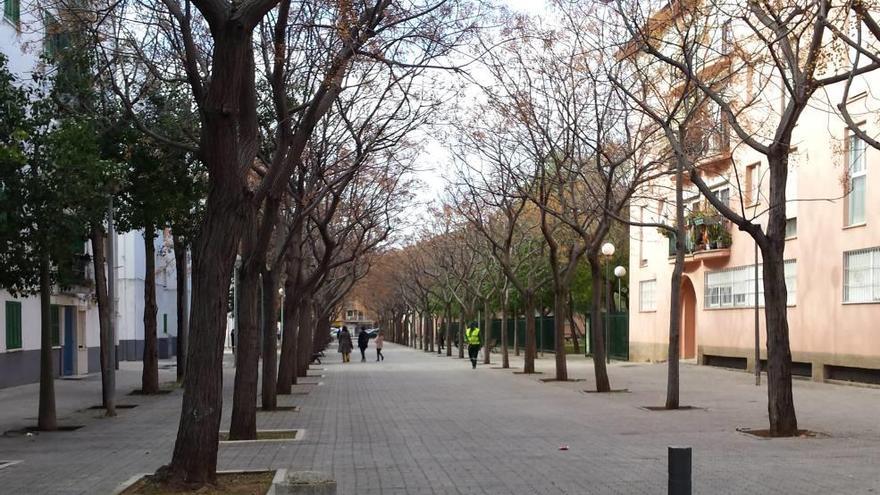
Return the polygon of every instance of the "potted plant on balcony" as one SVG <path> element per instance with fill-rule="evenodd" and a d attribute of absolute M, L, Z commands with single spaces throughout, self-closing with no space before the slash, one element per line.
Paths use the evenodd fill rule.
<path fill-rule="evenodd" d="M 730 246 L 731 240 L 731 236 L 722 223 L 718 223 L 707 226 L 709 241 L 709 249 L 722 249 Z"/>
<path fill-rule="evenodd" d="M 708 241 L 706 233 L 706 214 L 701 210 L 692 210 L 687 217 L 687 221 L 689 233 L 691 240 L 691 245 L 694 246 L 694 251 L 706 250 Z"/>
<path fill-rule="evenodd" d="M 723 228 L 720 238 L 720 243 L 719 248 L 729 248 L 732 244 L 732 237 L 730 232 Z"/>

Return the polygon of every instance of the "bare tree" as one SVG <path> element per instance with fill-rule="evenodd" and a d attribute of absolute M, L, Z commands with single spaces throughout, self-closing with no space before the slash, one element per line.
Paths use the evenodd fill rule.
<path fill-rule="evenodd" d="M 769 191 L 766 227 L 736 211 L 713 193 L 697 166 L 687 169 L 688 177 L 716 210 L 756 241 L 762 255 L 768 362 L 768 407 L 771 436 L 796 436 L 798 429 L 791 387 L 791 356 L 786 309 L 788 299 L 784 273 L 784 257 L 786 221 L 786 189 L 792 151 L 792 134 L 801 115 L 818 89 L 876 68 L 874 64 L 840 73 L 828 68 L 827 59 L 833 43 L 825 40 L 828 19 L 836 9 L 826 0 L 807 0 L 775 4 L 711 2 L 700 6 L 675 5 L 666 7 L 617 1 L 614 5 L 617 17 L 630 36 L 630 50 L 662 63 L 682 80 L 696 87 L 716 109 L 722 123 L 729 128 L 741 147 L 764 157 L 769 168 Z M 658 24 L 660 12 L 684 22 Z M 731 78 L 735 74 L 749 74 L 750 82 Z M 681 32 L 681 25 L 699 26 L 696 30 Z M 675 149 L 675 155 L 686 156 L 686 149 Z M 668 43 L 669 36 L 678 37 L 681 41 Z M 752 86 L 743 98 L 743 86 Z M 730 43 L 730 53 L 723 49 Z"/>

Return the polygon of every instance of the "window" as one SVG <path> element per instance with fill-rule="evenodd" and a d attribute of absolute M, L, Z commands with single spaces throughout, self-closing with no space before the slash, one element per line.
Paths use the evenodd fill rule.
<path fill-rule="evenodd" d="M 20 23 L 20 0 L 4 0 L 4 17 L 18 27 Z"/>
<path fill-rule="evenodd" d="M 43 42 L 43 50 L 46 57 L 53 60 L 62 51 L 69 46 L 69 41 L 67 33 L 63 31 L 60 23 L 50 11 L 43 11 L 44 27 L 46 35 Z"/>
<path fill-rule="evenodd" d="M 646 260 L 644 245 L 646 229 L 645 227 L 639 227 L 639 252 L 640 266 L 647 266 L 647 258 Z M 645 220 L 645 206 L 640 206 L 639 213 L 639 222 L 644 224 Z"/>
<path fill-rule="evenodd" d="M 797 219 L 795 216 L 794 218 L 790 218 L 786 220 L 785 229 L 785 238 L 792 238 L 797 236 Z"/>
<path fill-rule="evenodd" d="M 861 302 L 880 302 L 880 248 L 872 248 L 848 252 L 844 253 L 844 302 L 852 303 Z"/>
<path fill-rule="evenodd" d="M 714 191 L 715 196 L 725 205 L 729 205 L 729 198 L 730 196 L 729 192 L 729 188 L 724 188 L 718 189 Z"/>
<path fill-rule="evenodd" d="M 346 315 L 346 319 L 351 320 L 354 318 L 354 314 L 355 314 L 354 310 L 347 310 Z"/>
<path fill-rule="evenodd" d="M 707 272 L 705 278 L 704 308 L 719 308 L 752 307 L 755 303 L 755 271 L 754 264 L 712 272 Z M 787 260 L 784 266 L 785 279 L 787 288 L 787 305 L 794 305 L 796 300 L 796 262 L 792 260 Z M 763 297 L 764 293 L 762 277 L 762 265 L 758 265 L 758 303 L 763 306 Z"/>
<path fill-rule="evenodd" d="M 61 345 L 60 318 L 60 306 L 56 305 L 51 305 L 50 310 L 50 322 L 51 340 L 51 344 L 53 347 L 57 347 Z"/>
<path fill-rule="evenodd" d="M 643 312 L 656 311 L 656 279 L 653 280 L 641 281 L 639 287 L 639 311 Z"/>
<path fill-rule="evenodd" d="M 759 161 L 758 163 L 754 163 L 746 167 L 746 186 L 745 195 L 747 204 L 754 205 L 761 202 L 761 164 Z"/>
<path fill-rule="evenodd" d="M 7 350 L 22 349 L 22 322 L 21 303 L 16 301 L 8 301 L 5 303 L 6 345 Z"/>
<path fill-rule="evenodd" d="M 788 174 L 785 181 L 785 237 L 793 237 L 797 235 L 798 197 L 798 165 L 800 158 L 797 148 L 793 147 L 789 150 L 788 161 Z"/>
<path fill-rule="evenodd" d="M 865 199 L 866 177 L 865 143 L 855 134 L 849 135 L 848 152 L 849 192 L 847 206 L 847 225 L 853 225 L 860 224 L 865 222 Z"/>
<path fill-rule="evenodd" d="M 163 313 L 163 333 L 167 335 L 168 333 L 168 315 L 167 313 Z"/>

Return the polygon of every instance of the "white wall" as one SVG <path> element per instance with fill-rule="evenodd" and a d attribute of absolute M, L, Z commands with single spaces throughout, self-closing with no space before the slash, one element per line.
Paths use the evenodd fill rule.
<path fill-rule="evenodd" d="M 36 350 L 40 348 L 41 334 L 40 330 L 41 320 L 39 296 L 21 297 L 14 297 L 7 291 L 0 288 L 0 352 L 6 352 L 6 301 L 17 301 L 21 303 L 22 313 L 22 350 Z M 75 296 L 61 295 L 52 295 L 51 304 L 66 306 L 75 306 L 77 311 L 86 310 L 86 339 L 85 346 L 90 347 L 99 347 L 99 319 L 97 307 L 90 296 L 84 300 Z M 62 325 L 61 333 L 62 345 L 64 342 L 64 333 Z"/>
<path fill-rule="evenodd" d="M 28 0 L 22 0 L 21 11 L 21 25 L 20 29 L 15 26 L 0 13 L 0 51 L 8 58 L 7 65 L 11 72 L 21 79 L 30 79 L 33 71 L 37 65 L 42 48 L 43 22 L 36 14 L 38 10 L 36 4 Z"/>
<path fill-rule="evenodd" d="M 143 231 L 133 231 L 120 234 L 117 242 L 118 312 L 118 339 L 123 340 L 143 340 L 144 334 L 143 313 L 144 309 L 145 253 Z M 177 336 L 176 270 L 171 236 L 160 233 L 154 241 L 156 250 L 156 293 L 158 310 L 157 315 L 157 329 L 159 338 L 167 337 L 163 330 L 163 313 L 168 315 L 168 337 Z"/>

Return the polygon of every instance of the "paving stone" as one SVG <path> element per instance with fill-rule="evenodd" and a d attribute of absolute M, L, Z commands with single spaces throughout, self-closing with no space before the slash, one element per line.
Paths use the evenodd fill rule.
<path fill-rule="evenodd" d="M 582 394 L 593 383 L 591 363 L 578 355 L 569 358 L 569 376 L 587 381 L 540 383 L 539 377 L 553 376 L 553 355 L 537 361 L 541 376 L 527 376 L 485 366 L 472 371 L 468 362 L 387 344 L 385 362 L 340 363 L 338 353 L 330 352 L 322 367 L 322 386 L 299 385 L 293 390 L 309 394 L 279 397 L 280 404 L 301 406 L 301 410 L 257 415 L 259 428 L 307 430 L 301 441 L 220 446 L 219 469 L 283 469 L 329 472 L 337 481 L 339 494 L 506 494 L 663 493 L 666 488 L 666 445 L 688 445 L 694 448 L 694 492 L 710 494 L 794 493 L 798 494 L 880 493 L 880 431 L 877 420 L 880 390 L 796 381 L 794 390 L 800 426 L 829 434 L 829 438 L 764 440 L 737 433 L 736 427 L 766 427 L 766 387 L 756 387 L 750 374 L 684 364 L 682 368 L 682 404 L 700 406 L 702 410 L 650 412 L 641 406 L 663 404 L 666 372 L 665 365 L 609 365 L 613 388 L 629 388 L 629 394 Z M 153 471 L 170 460 L 179 417 L 181 391 L 158 397 L 125 397 L 138 408 L 120 411 L 118 418 L 98 419 L 95 411 L 78 411 L 100 402 L 100 380 L 56 381 L 59 415 L 65 423 L 86 425 L 76 432 L 43 434 L 32 437 L 0 437 L 0 459 L 25 461 L 0 470 L 0 493 L 106 494 L 134 474 Z M 0 390 L 0 427 L 3 431 L 28 425 L 37 408 L 37 386 L 31 385 Z M 121 395 L 139 385 L 140 372 L 137 363 L 123 363 L 117 378 Z M 234 371 L 230 355 L 225 357 L 223 429 L 228 428 Z M 163 381 L 174 380 L 170 371 L 160 371 Z M 511 365 L 521 366 L 521 359 L 511 356 Z"/>

